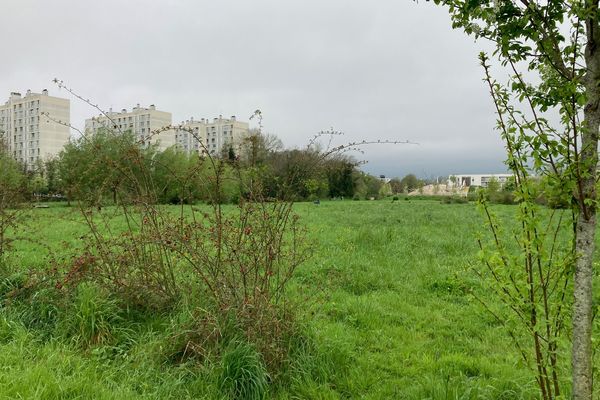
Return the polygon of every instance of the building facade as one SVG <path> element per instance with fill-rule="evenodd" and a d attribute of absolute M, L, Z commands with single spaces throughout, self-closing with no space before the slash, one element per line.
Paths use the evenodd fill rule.
<path fill-rule="evenodd" d="M 171 129 L 172 121 L 172 117 L 171 113 L 157 110 L 155 106 L 151 105 L 147 108 L 141 108 L 139 104 L 130 111 L 123 109 L 119 112 L 113 112 L 112 109 L 104 115 L 104 114 L 85 120 L 85 130 L 86 134 L 94 134 L 103 129 L 124 133 L 128 131 L 132 132 L 142 146 L 146 146 L 150 144 L 157 144 L 160 151 L 175 145 L 175 134 L 173 129 Z"/>
<path fill-rule="evenodd" d="M 245 143 L 245 139 L 249 136 L 249 124 L 246 122 L 238 121 L 234 115 L 229 118 L 224 118 L 220 116 L 211 120 L 203 118 L 199 120 L 191 119 L 181 123 L 180 128 L 176 130 L 175 139 L 178 147 L 189 154 L 191 153 L 219 155 L 226 149 L 233 148 L 235 154 L 240 154 Z"/>
<path fill-rule="evenodd" d="M 10 152 L 16 160 L 24 164 L 30 171 L 42 162 L 57 155 L 69 141 L 70 129 L 68 125 L 70 121 L 70 100 L 47 95 L 48 91 L 44 89 L 41 93 L 34 93 L 28 90 L 25 96 L 15 92 L 11 93 L 10 97 L 4 105 L 0 105 L 0 133 Z"/>
<path fill-rule="evenodd" d="M 455 175 L 451 175 L 447 183 L 448 187 L 458 187 L 458 188 L 474 186 L 483 187 L 487 187 L 489 182 L 494 179 L 498 182 L 503 186 L 507 182 L 509 178 L 513 176 L 512 174 L 464 174 L 460 175 L 456 173 Z"/>

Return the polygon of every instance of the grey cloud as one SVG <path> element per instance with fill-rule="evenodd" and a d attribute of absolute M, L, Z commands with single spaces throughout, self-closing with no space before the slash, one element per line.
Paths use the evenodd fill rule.
<path fill-rule="evenodd" d="M 3 4 L 0 23 L 6 38 L 3 49 L 11 60 L 0 64 L 0 96 L 8 96 L 9 91 L 40 90 L 47 86 L 53 95 L 64 96 L 49 81 L 56 76 L 102 107 L 129 108 L 138 103 L 173 112 L 174 123 L 193 117 L 211 117 L 221 114 L 247 118 L 255 108 L 263 109 L 266 130 L 279 135 L 288 146 L 302 146 L 314 132 L 331 127 L 345 131 L 347 140 L 374 139 L 397 139 L 418 142 L 418 146 L 369 147 L 365 152 L 369 162 L 364 169 L 375 174 L 398 175 L 412 172 L 429 175 L 463 172 L 503 172 L 503 147 L 494 129 L 495 119 L 476 56 L 486 43 L 475 43 L 461 32 L 452 30 L 446 10 L 425 2 L 389 0 L 376 2 L 331 0 L 186 1 L 182 0 L 142 1 L 23 0 Z M 84 119 L 96 113 L 92 108 L 72 99 L 72 124 L 82 128 Z"/>

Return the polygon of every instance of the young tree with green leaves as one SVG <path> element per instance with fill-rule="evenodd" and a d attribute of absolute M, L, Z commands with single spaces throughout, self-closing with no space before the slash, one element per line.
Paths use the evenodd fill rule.
<path fill-rule="evenodd" d="M 75 198 L 100 207 L 105 198 L 110 198 L 115 205 L 119 201 L 119 196 L 126 197 L 133 191 L 140 187 L 141 183 L 136 181 L 141 175 L 142 170 L 150 169 L 150 162 L 155 152 L 153 147 L 144 148 L 138 144 L 131 132 L 117 133 L 106 130 L 95 133 L 97 134 L 83 136 L 65 146 L 59 157 L 58 171 L 68 199 Z"/>
<path fill-rule="evenodd" d="M 574 212 L 574 238 L 573 249 L 576 260 L 573 281 L 572 344 L 572 394 L 574 399 L 591 399 L 593 375 L 592 362 L 592 284 L 595 243 L 597 196 L 596 191 L 598 148 L 598 135 L 600 124 L 600 30 L 598 0 L 537 1 L 533 0 L 435 0 L 436 4 L 447 5 L 455 28 L 461 28 L 468 34 L 491 40 L 495 45 L 495 54 L 511 76 L 505 86 L 491 78 L 489 61 L 485 54 L 481 59 L 498 114 L 498 125 L 505 141 L 509 157 L 507 163 L 514 173 L 518 185 L 527 188 L 526 181 L 531 172 L 551 177 L 552 183 L 571 204 Z M 543 398 L 558 396 L 550 385 L 541 385 Z M 551 122 L 553 115 L 561 119 L 556 125 Z M 527 111 L 520 111 L 522 105 Z"/>

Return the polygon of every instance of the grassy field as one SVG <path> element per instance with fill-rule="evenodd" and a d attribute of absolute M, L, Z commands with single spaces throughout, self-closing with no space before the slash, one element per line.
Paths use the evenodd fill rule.
<path fill-rule="evenodd" d="M 284 399 L 336 399 L 340 398 L 401 399 L 534 399 L 537 393 L 532 373 L 524 366 L 504 328 L 467 295 L 472 290 L 486 294 L 485 289 L 467 268 L 477 261 L 476 235 L 485 231 L 480 213 L 473 204 L 441 204 L 436 201 L 390 201 L 301 203 L 295 207 L 309 231 L 316 250 L 313 257 L 298 269 L 288 294 L 300 304 L 301 318 L 318 351 L 306 354 L 302 365 L 311 367 L 310 373 L 291 373 L 288 380 L 270 389 L 269 397 Z M 66 338 L 47 336 L 32 327 L 25 327 L 19 314 L 27 311 L 6 307 L 0 315 L 0 399 L 178 399 L 219 398 L 216 380 L 219 366 L 211 364 L 169 363 L 160 356 L 173 316 L 158 315 L 140 320 L 118 321 L 117 341 L 83 350 Z M 32 211 L 27 235 L 42 241 L 55 251 L 77 248 L 86 229 L 73 209 L 57 206 Z M 46 262 L 46 249 L 24 242 L 17 245 L 12 264 L 43 269 Z M 514 211 L 513 206 L 498 206 L 494 209 L 508 221 Z M 38 316 L 53 313 L 39 304 Z"/>

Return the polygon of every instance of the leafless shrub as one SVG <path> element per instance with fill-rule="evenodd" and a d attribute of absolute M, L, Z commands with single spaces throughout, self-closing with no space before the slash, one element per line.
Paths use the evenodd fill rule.
<path fill-rule="evenodd" d="M 181 297 L 182 285 L 178 278 L 177 261 L 173 253 L 164 248 L 162 233 L 168 229 L 166 223 L 158 220 L 152 213 L 143 216 L 144 221 L 138 231 L 133 229 L 114 234 L 103 234 L 93 220 L 93 214 L 91 210 L 85 215 L 93 234 L 88 236 L 89 242 L 83 255 L 75 258 L 63 278 L 57 284 L 59 288 L 78 285 L 81 281 L 90 280 L 105 288 L 127 305 L 145 309 L 163 310 L 172 306 Z"/>

